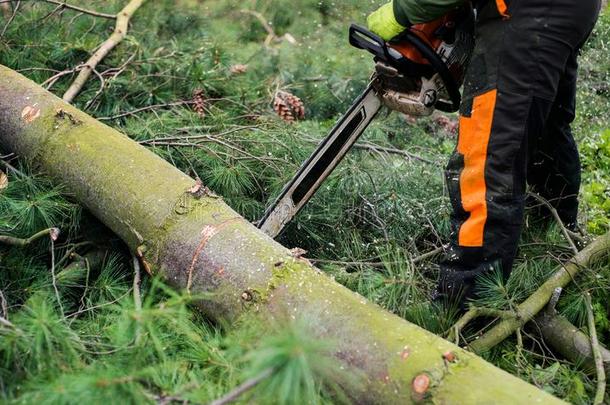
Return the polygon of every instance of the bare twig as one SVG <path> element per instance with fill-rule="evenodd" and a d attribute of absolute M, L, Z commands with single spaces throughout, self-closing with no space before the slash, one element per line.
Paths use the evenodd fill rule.
<path fill-rule="evenodd" d="M 49 228 L 38 232 L 35 234 L 27 238 L 19 238 L 6 235 L 0 235 L 0 243 L 19 247 L 24 247 L 41 238 L 48 235 L 52 241 L 56 240 L 59 233 L 59 228 Z"/>
<path fill-rule="evenodd" d="M 1 289 L 0 291 L 0 304 L 2 312 L 2 317 L 6 319 L 8 319 L 8 304 L 6 299 Z"/>
<path fill-rule="evenodd" d="M 68 4 L 64 1 L 54 0 L 35 0 L 35 1 L 48 3 L 57 5 L 61 9 L 69 9 L 97 17 L 105 18 L 110 19 L 115 19 L 118 17 L 114 14 L 108 14 L 86 9 L 75 5 Z M 0 3 L 4 5 L 15 1 L 17 0 L 1 0 Z"/>
<path fill-rule="evenodd" d="M 187 105 L 194 104 L 190 101 L 181 100 L 181 101 L 158 104 L 143 107 L 135 109 L 130 111 L 122 112 L 116 115 L 103 117 L 98 117 L 97 120 L 103 121 L 108 120 L 112 120 L 133 115 L 146 111 L 151 110 L 170 107 Z"/>
<path fill-rule="evenodd" d="M 0 324 L 5 325 L 3 326 L 9 327 L 13 329 L 15 329 L 15 327 L 13 323 L 12 323 L 8 320 L 3 317 L 0 317 Z"/>
<path fill-rule="evenodd" d="M 16 155 L 10 154 L 5 156 L 0 156 L 0 164 L 1 164 L 14 173 L 20 177 L 25 177 L 25 174 L 21 171 L 16 168 L 8 162 L 4 160 L 6 158 L 13 157 Z"/>
<path fill-rule="evenodd" d="M 222 397 L 211 402 L 207 405 L 225 405 L 229 403 L 233 402 L 246 392 L 250 390 L 263 381 L 272 375 L 275 371 L 275 367 L 271 367 L 266 369 L 257 376 L 247 380 L 228 393 Z"/>
<path fill-rule="evenodd" d="M 375 262 L 371 261 L 345 261 L 324 259 L 306 258 L 313 263 L 334 264 L 348 266 L 365 266 L 377 268 L 381 268 L 387 265 L 394 265 L 404 263 L 403 261 L 379 261 Z M 447 245 L 443 245 L 423 254 L 416 256 L 411 259 L 412 263 L 418 263 L 426 260 L 436 255 L 442 253 L 446 249 Z"/>
<path fill-rule="evenodd" d="M 63 319 L 65 315 L 59 291 L 57 284 L 57 281 L 55 269 L 55 251 L 54 242 L 55 238 L 51 237 L 51 244 L 50 248 L 51 252 L 51 267 L 52 283 L 61 314 Z"/>
<path fill-rule="evenodd" d="M 435 162 L 416 154 L 404 150 L 392 148 L 385 147 L 374 144 L 367 142 L 361 143 L 355 143 L 354 146 L 355 148 L 360 149 L 377 152 L 382 152 L 388 154 L 394 154 L 421 161 L 430 164 L 434 164 Z"/>
<path fill-rule="evenodd" d="M 140 289 L 141 276 L 139 260 L 134 254 L 132 260 L 134 270 L 133 287 L 134 306 L 137 311 L 140 311 L 142 308 L 142 303 Z"/>
<path fill-rule="evenodd" d="M 460 334 L 464 327 L 474 319 L 480 317 L 491 317 L 505 319 L 510 319 L 517 318 L 518 314 L 512 311 L 500 310 L 491 308 L 477 307 L 472 307 L 451 327 L 446 340 L 453 341 L 457 345 L 459 345 Z"/>
<path fill-rule="evenodd" d="M 13 8 L 13 12 L 12 14 L 3 28 L 3 29 L 0 33 L 0 39 L 2 39 L 8 28 L 14 19 L 16 15 L 21 4 L 21 1 L 17 1 L 15 7 Z"/>
<path fill-rule="evenodd" d="M 603 359 L 602 357 L 597 335 L 591 301 L 591 297 L 589 292 L 586 292 L 584 296 L 585 298 L 587 313 L 588 326 L 593 356 L 597 374 L 597 389 L 593 404 L 598 405 L 603 404 L 606 386 L 606 379 Z"/>
<path fill-rule="evenodd" d="M 574 243 L 570 234 L 560 217 L 556 209 L 552 205 L 551 203 L 541 196 L 535 193 L 530 193 L 528 194 L 548 208 L 555 219 L 559 226 L 565 238 L 569 244 L 572 251 L 576 254 L 578 253 L 578 249 Z"/>
<path fill-rule="evenodd" d="M 123 40 L 127 33 L 129 21 L 137 9 L 143 4 L 145 0 L 131 0 L 117 15 L 115 28 L 113 33 L 107 40 L 103 42 L 95 52 L 84 65 L 77 77 L 62 97 L 65 102 L 72 102 L 76 96 L 80 91 L 95 68 L 102 59 L 117 45 Z"/>

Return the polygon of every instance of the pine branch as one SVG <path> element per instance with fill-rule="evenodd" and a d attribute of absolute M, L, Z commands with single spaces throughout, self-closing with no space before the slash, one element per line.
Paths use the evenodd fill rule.
<path fill-rule="evenodd" d="M 470 349 L 476 353 L 486 352 L 512 334 L 530 320 L 544 308 L 548 303 L 557 287 L 565 287 L 579 272 L 610 251 L 610 232 L 597 238 L 568 262 L 560 267 L 557 271 L 528 298 L 515 309 L 520 314 L 520 318 L 504 319 L 478 339 L 470 344 Z"/>
<path fill-rule="evenodd" d="M 129 22 L 133 15 L 145 0 L 132 0 L 117 14 L 116 21 L 116 25 L 113 34 L 107 40 L 103 42 L 95 52 L 83 66 L 75 80 L 62 97 L 64 101 L 71 103 L 80 91 L 100 61 L 104 59 L 108 53 L 124 39 L 128 30 Z"/>

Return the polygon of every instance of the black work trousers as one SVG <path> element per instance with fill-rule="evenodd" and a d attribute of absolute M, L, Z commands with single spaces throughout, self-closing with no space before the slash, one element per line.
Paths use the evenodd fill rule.
<path fill-rule="evenodd" d="M 522 226 L 527 183 L 555 206 L 565 224 L 575 224 L 578 206 L 577 196 L 580 184 L 580 164 L 577 148 L 569 126 L 575 116 L 575 100 L 578 51 L 588 37 L 597 19 L 600 7 L 600 0 L 488 0 L 478 11 L 475 49 L 465 78 L 463 99 L 460 111 L 460 127 L 457 146 L 446 168 L 446 181 L 452 206 L 452 240 L 448 253 L 441 263 L 439 289 L 441 293 L 451 296 L 472 297 L 477 276 L 499 268 L 507 278 L 512 267 Z"/>

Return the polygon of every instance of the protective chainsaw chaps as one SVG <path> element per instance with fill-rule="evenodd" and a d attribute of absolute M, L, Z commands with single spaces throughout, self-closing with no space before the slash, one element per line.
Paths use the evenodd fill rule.
<path fill-rule="evenodd" d="M 461 101 L 460 89 L 474 46 L 474 12 L 470 6 L 465 6 L 429 23 L 414 25 L 387 43 L 377 35 L 353 23 L 349 30 L 349 41 L 352 46 L 369 51 L 374 55 L 375 68 L 368 86 L 336 124 L 308 159 L 304 162 L 290 182 L 284 188 L 277 199 L 269 206 L 263 217 L 258 223 L 258 227 L 271 237 L 276 237 L 310 199 L 322 183 L 333 171 L 368 126 L 379 110 L 384 105 L 393 110 L 413 116 L 427 116 L 436 109 L 447 112 L 457 111 Z"/>

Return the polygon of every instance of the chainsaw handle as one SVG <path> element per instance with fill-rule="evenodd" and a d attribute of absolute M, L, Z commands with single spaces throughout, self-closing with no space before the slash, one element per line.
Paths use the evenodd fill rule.
<path fill-rule="evenodd" d="M 382 38 L 370 31 L 356 24 L 351 24 L 349 30 L 349 43 L 354 47 L 368 51 L 381 60 L 387 63 L 395 66 L 401 64 L 401 59 L 404 59 L 403 55 L 395 49 L 388 47 L 386 43 Z"/>

